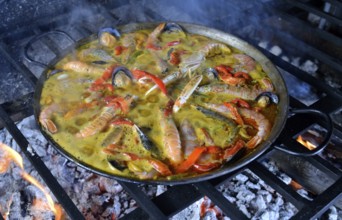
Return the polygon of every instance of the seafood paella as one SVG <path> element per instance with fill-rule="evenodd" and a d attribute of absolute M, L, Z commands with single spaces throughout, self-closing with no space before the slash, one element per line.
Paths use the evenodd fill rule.
<path fill-rule="evenodd" d="M 120 176 L 141 179 L 174 179 L 202 174 L 219 168 L 235 158 L 253 151 L 268 138 L 278 112 L 278 98 L 272 82 L 258 62 L 248 55 L 229 45 L 202 35 L 188 33 L 180 26 L 174 23 L 162 23 L 152 30 L 146 29 L 123 33 L 111 28 L 102 29 L 98 34 L 98 38 L 77 48 L 58 62 L 48 74 L 48 78 L 44 83 L 40 99 L 39 123 L 52 139 L 71 155 L 83 162 L 97 169 Z"/>

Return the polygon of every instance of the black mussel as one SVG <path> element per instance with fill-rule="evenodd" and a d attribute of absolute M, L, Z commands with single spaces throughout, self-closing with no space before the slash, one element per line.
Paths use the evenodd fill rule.
<path fill-rule="evenodd" d="M 106 28 L 101 28 L 98 32 L 98 38 L 100 38 L 103 33 L 108 33 L 117 38 L 118 40 L 121 36 L 121 35 L 119 31 L 115 28 L 108 27 Z"/>
<path fill-rule="evenodd" d="M 210 80 L 217 79 L 219 79 L 219 75 L 217 71 L 215 70 L 217 69 L 211 68 L 207 68 L 206 71 L 207 75 Z"/>
<path fill-rule="evenodd" d="M 164 28 L 163 31 L 163 32 L 167 31 L 168 32 L 172 32 L 179 31 L 184 32 L 183 28 L 179 25 L 176 23 L 166 23 Z"/>
<path fill-rule="evenodd" d="M 108 63 L 105 61 L 99 60 L 95 60 L 97 61 L 92 61 L 93 64 L 103 65 Z"/>
<path fill-rule="evenodd" d="M 123 82 L 119 83 L 116 77 L 122 73 L 124 73 L 124 75 L 121 75 L 122 82 L 124 78 L 123 78 L 124 76 L 126 80 L 128 80 L 132 81 L 133 79 L 133 75 L 130 70 L 122 66 L 121 66 L 114 68 L 112 74 L 112 85 L 115 86 L 123 86 L 121 85 L 125 83 Z"/>
<path fill-rule="evenodd" d="M 259 106 L 261 107 L 265 107 L 269 104 L 271 103 L 269 102 L 276 104 L 280 103 L 279 102 L 279 99 L 277 95 L 275 93 L 271 92 L 263 92 L 257 96 L 255 100 L 256 101 L 257 101 Z"/>
<path fill-rule="evenodd" d="M 143 146 L 146 150 L 153 152 L 151 153 L 157 153 L 158 155 L 158 150 L 157 148 L 154 144 L 148 137 L 148 136 L 144 134 L 140 128 L 136 125 L 134 125 L 134 127 L 136 130 L 139 136 Z"/>
<path fill-rule="evenodd" d="M 56 69 L 52 70 L 49 74 L 50 76 L 51 74 L 51 76 L 56 74 L 60 72 L 62 72 L 64 71 L 59 69 Z"/>
<path fill-rule="evenodd" d="M 127 167 L 125 162 L 123 161 L 114 160 L 113 158 L 109 157 L 107 157 L 107 160 L 110 165 L 114 168 L 120 171 L 122 171 L 126 169 Z"/>

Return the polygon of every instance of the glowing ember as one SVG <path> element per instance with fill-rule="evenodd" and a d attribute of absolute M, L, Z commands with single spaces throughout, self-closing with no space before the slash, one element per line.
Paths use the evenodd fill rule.
<path fill-rule="evenodd" d="M 300 134 L 297 138 L 297 141 L 304 146 L 310 150 L 312 150 L 316 148 L 316 146 L 310 142 L 306 140 L 303 139 L 301 135 Z"/>
<path fill-rule="evenodd" d="M 16 163 L 21 169 L 24 169 L 23 164 L 23 160 L 19 153 L 14 150 L 10 147 L 2 143 L 0 143 L 0 160 L 1 158 L 0 165 L 0 173 L 3 173 L 7 171 L 10 163 L 12 161 Z"/>
<path fill-rule="evenodd" d="M 13 161 L 16 164 L 22 169 L 21 174 L 23 178 L 34 185 L 43 192 L 46 198 L 47 204 L 43 205 L 42 201 L 38 201 L 42 204 L 41 207 L 47 206 L 54 214 L 55 216 L 55 220 L 59 220 L 62 219 L 62 210 L 60 206 L 54 203 L 52 198 L 50 195 L 40 183 L 33 177 L 24 171 L 23 160 L 19 153 L 14 150 L 10 147 L 2 143 L 0 143 L 0 173 L 3 173 L 7 171 L 11 162 Z"/>

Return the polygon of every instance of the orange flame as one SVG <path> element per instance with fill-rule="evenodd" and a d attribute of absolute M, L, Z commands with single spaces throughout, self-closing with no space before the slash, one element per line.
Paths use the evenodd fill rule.
<path fill-rule="evenodd" d="M 55 204 L 51 196 L 50 195 L 40 183 L 33 177 L 24 171 L 23 160 L 19 153 L 14 150 L 10 147 L 2 143 L 0 143 L 0 151 L 1 149 L 0 153 L 0 173 L 3 173 L 7 171 L 11 162 L 13 161 L 16 164 L 22 169 L 21 174 L 23 178 L 34 185 L 43 192 L 46 198 L 47 204 L 50 209 L 54 214 L 55 216 L 55 220 L 59 220 L 62 219 L 62 215 L 63 213 L 61 207 L 57 204 Z"/>
<path fill-rule="evenodd" d="M 301 135 L 300 134 L 297 138 L 297 141 L 304 146 L 310 150 L 312 150 L 316 148 L 316 146 L 310 142 L 306 140 L 303 139 Z"/>

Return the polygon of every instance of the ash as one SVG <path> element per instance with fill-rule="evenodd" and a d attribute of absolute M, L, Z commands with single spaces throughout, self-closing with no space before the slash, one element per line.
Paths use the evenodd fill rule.
<path fill-rule="evenodd" d="M 134 210 L 137 206 L 136 202 L 126 193 L 118 182 L 114 180 L 96 175 L 78 166 L 74 163 L 69 161 L 55 151 L 53 147 L 47 142 L 38 129 L 33 117 L 29 117 L 20 122 L 17 126 L 28 140 L 31 146 L 40 157 L 78 208 L 83 214 L 87 220 L 110 219 L 117 219 Z M 10 169 L 0 177 L 0 213 L 4 215 L 6 213 L 7 219 L 53 219 L 53 214 L 49 211 L 41 211 L 34 201 L 41 200 L 45 201 L 45 197 L 39 189 L 22 179 L 20 173 L 20 168 L 12 164 Z M 0 141 L 10 146 L 20 153 L 21 151 L 19 147 L 15 142 L 10 134 L 5 130 L 0 130 Z M 25 171 L 37 179 L 40 183 L 45 184 L 27 159 L 23 155 Z M 151 191 L 152 194 L 158 191 Z M 160 194 L 162 189 L 158 189 Z M 64 217 L 68 220 L 68 215 Z"/>

